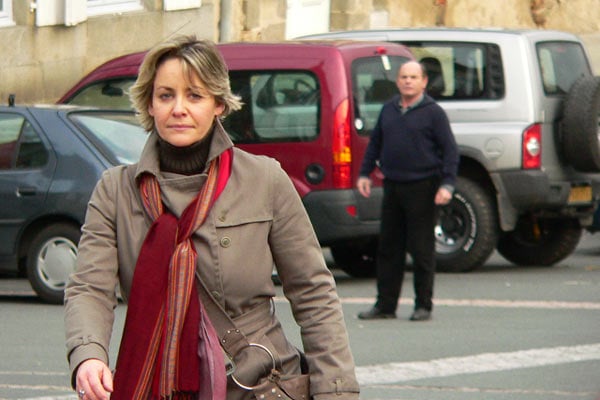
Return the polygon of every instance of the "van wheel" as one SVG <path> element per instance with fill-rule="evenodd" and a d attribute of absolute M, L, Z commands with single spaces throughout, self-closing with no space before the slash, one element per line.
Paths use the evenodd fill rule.
<path fill-rule="evenodd" d="M 564 155 L 569 164 L 577 170 L 584 172 L 595 172 L 600 171 L 600 77 L 580 77 L 573 85 L 569 92 L 564 104 L 564 116 L 561 129 L 561 136 Z"/>
<path fill-rule="evenodd" d="M 550 266 L 562 260 L 574 252 L 580 240 L 583 230 L 576 219 L 538 219 L 531 217 L 522 217 L 518 222 L 515 230 L 502 234 L 497 247 L 498 252 L 509 261 L 515 264 L 525 266 Z"/>
<path fill-rule="evenodd" d="M 331 245 L 330 248 L 336 266 L 341 269 L 349 275 L 358 278 L 370 278 L 376 276 L 376 259 L 377 239 L 365 239 L 335 244 Z"/>
<path fill-rule="evenodd" d="M 27 275 L 33 289 L 43 301 L 54 304 L 63 304 L 64 291 L 70 275 L 74 271 L 77 254 L 77 247 L 80 236 L 80 231 L 75 225 L 60 223 L 45 227 L 33 238 L 27 254 Z"/>
<path fill-rule="evenodd" d="M 473 270 L 481 266 L 489 257 L 495 248 L 498 236 L 497 216 L 495 203 L 488 193 L 480 186 L 474 182 L 463 177 L 458 177 L 453 198 L 449 204 L 440 208 L 440 214 L 435 229 L 437 270 L 448 272 L 464 272 Z"/>

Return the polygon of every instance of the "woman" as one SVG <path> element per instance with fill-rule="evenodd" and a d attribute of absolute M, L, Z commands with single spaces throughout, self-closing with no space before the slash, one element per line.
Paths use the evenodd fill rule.
<path fill-rule="evenodd" d="M 276 292 L 270 276 L 274 264 L 301 331 L 310 377 L 310 395 L 315 399 L 358 399 L 358 386 L 339 299 L 310 223 L 292 183 L 275 160 L 235 149 L 219 120 L 241 107 L 238 97 L 231 93 L 225 64 L 214 44 L 183 36 L 161 43 L 147 53 L 130 96 L 143 124 L 150 134 L 138 165 L 120 166 L 106 171 L 91 197 L 79 247 L 78 264 L 65 293 L 66 340 L 74 387 L 83 399 L 181 398 L 190 399 L 253 399 L 255 394 L 247 388 L 266 376 L 274 360 L 284 376 L 301 374 L 301 354 L 288 342 L 273 312 L 272 299 Z M 200 297 L 207 292 L 253 344 L 234 354 L 235 372 L 227 378 L 223 351 L 218 343 L 225 338 L 211 323 L 216 314 L 209 315 Z M 117 300 L 115 293 L 118 284 L 123 298 L 128 301 L 127 317 L 114 377 L 109 368 L 108 351 Z"/>

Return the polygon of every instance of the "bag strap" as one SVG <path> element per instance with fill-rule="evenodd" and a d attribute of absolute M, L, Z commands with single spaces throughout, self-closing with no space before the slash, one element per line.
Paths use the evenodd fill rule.
<path fill-rule="evenodd" d="M 250 345 L 249 341 L 242 331 L 236 327 L 235 323 L 222 307 L 212 295 L 199 275 L 197 274 L 200 285 L 199 295 L 215 329 L 220 337 L 221 345 L 228 355 L 231 358 L 241 350 Z"/>

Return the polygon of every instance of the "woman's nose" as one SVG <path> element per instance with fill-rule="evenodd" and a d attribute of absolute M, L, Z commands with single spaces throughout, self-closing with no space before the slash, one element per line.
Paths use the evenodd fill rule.
<path fill-rule="evenodd" d="M 177 96 L 176 98 L 175 96 L 175 101 L 173 107 L 173 112 L 174 114 L 178 114 L 185 113 L 186 106 L 185 105 L 185 99 L 181 96 Z"/>

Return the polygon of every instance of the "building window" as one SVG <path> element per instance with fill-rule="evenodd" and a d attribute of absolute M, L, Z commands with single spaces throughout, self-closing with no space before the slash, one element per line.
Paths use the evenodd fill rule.
<path fill-rule="evenodd" d="M 118 13 L 141 10 L 143 9 L 142 5 L 140 0 L 87 0 L 87 12 L 88 16 L 92 16 L 104 14 L 109 14 Z"/>
<path fill-rule="evenodd" d="M 14 21 L 12 19 L 12 14 L 11 1 L 13 0 L 0 0 L 0 26 L 5 26 L 14 25 Z"/>

